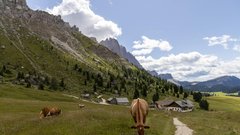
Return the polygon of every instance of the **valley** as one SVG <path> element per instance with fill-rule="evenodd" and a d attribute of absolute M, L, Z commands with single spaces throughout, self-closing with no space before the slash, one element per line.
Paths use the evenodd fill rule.
<path fill-rule="evenodd" d="M 139 28 L 134 28 L 129 35 L 125 36 L 126 40 L 116 38 L 122 34 L 121 28 L 112 21 L 107 21 L 101 16 L 96 14 L 91 9 L 91 0 L 63 0 L 50 10 L 47 6 L 46 10 L 32 9 L 27 5 L 27 0 L 0 0 L 0 135 L 7 135 L 133 135 L 137 135 L 137 130 L 130 127 L 141 129 L 150 125 L 150 129 L 145 130 L 145 135 L 183 135 L 187 133 L 195 135 L 240 135 L 240 99 L 239 95 L 240 85 L 238 62 L 239 56 L 234 60 L 227 62 L 211 54 L 205 54 L 195 51 L 187 53 L 180 49 L 193 50 L 186 47 L 174 47 L 169 42 L 162 39 L 154 39 L 141 35 L 141 41 L 131 35 L 137 36 Z M 145 125 L 135 123 L 130 113 L 131 102 L 139 97 L 147 101 L 144 109 L 139 106 L 135 110 L 138 119 L 144 119 L 140 113 L 149 111 Z M 222 40 L 217 37 L 206 37 L 201 39 L 209 41 L 209 46 L 217 45 L 213 40 L 218 40 L 227 51 L 228 42 L 234 42 L 234 48 L 228 50 L 235 50 L 239 49 L 237 45 L 238 40 L 224 34 Z M 61 109 L 61 114 L 53 117 L 50 111 L 46 113 L 47 117 L 40 119 L 40 111 L 45 107 L 56 107 Z M 179 44 L 187 40 L 178 35 Z M 157 33 L 157 28 L 149 28 L 156 30 L 147 32 Z M 204 77 L 205 81 L 191 81 L 191 79 L 202 80 Z M 132 43 L 131 50 L 125 46 Z M 137 25 L 127 21 L 131 27 Z M 189 80 L 185 81 L 178 80 L 173 77 Z M 73 18 L 81 21 L 70 22 Z M 151 25 L 144 24 L 144 28 Z M 130 43 L 127 38 L 132 38 Z M 173 33 L 177 33 L 175 28 Z M 61 8 L 66 9 L 62 12 Z M 69 19 L 68 23 L 65 18 Z"/>
<path fill-rule="evenodd" d="M 126 135 L 134 135 L 136 131 L 130 128 L 134 123 L 129 112 L 129 108 L 125 106 L 120 106 L 112 105 L 108 106 L 95 104 L 82 101 L 77 99 L 64 96 L 58 92 L 43 91 L 25 88 L 21 86 L 17 86 L 10 84 L 0 84 L 0 133 L 7 135 L 16 134 L 14 135 L 29 134 L 43 134 L 47 135 L 54 134 L 69 134 L 73 135 L 81 133 L 81 135 L 90 135 L 94 134 L 103 135 L 117 135 L 121 134 Z M 166 135 L 174 134 L 176 129 L 173 123 L 173 118 L 177 117 L 182 122 L 186 124 L 190 128 L 194 130 L 193 134 L 200 135 L 211 135 L 215 134 L 224 135 L 229 134 L 236 135 L 240 133 L 239 123 L 236 117 L 238 119 L 240 99 L 239 97 L 227 97 L 223 95 L 219 95 L 219 96 L 207 98 L 210 103 L 210 111 L 204 111 L 199 109 L 197 104 L 194 111 L 189 113 L 172 112 L 168 113 L 163 111 L 151 110 L 147 119 L 147 123 L 150 127 L 150 129 L 146 130 L 146 134 L 151 135 Z M 43 119 L 39 119 L 39 111 L 45 106 L 59 106 L 62 110 L 62 114 L 59 116 L 55 116 Z M 84 104 L 86 107 L 80 109 L 77 104 Z"/>

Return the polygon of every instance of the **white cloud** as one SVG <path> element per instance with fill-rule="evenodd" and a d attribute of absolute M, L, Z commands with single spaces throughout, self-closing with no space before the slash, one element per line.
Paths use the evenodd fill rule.
<path fill-rule="evenodd" d="M 202 81 L 212 79 L 220 76 L 227 75 L 234 75 L 238 77 L 240 77 L 240 57 L 230 61 L 225 61 L 221 60 L 216 56 L 212 55 L 208 55 L 202 54 L 198 52 L 191 52 L 187 53 L 181 53 L 176 55 L 172 54 L 166 57 L 161 57 L 157 59 L 155 59 L 150 56 L 146 57 L 147 56 L 136 56 L 136 57 L 145 69 L 150 70 L 155 70 L 159 73 L 171 73 L 174 77 L 175 78 L 179 80 L 196 81 Z"/>
<path fill-rule="evenodd" d="M 51 9 L 47 9 L 48 12 L 55 15 L 61 15 L 64 20 L 68 22 L 72 25 L 76 25 L 80 30 L 84 34 L 90 37 L 96 37 L 98 41 L 104 40 L 105 39 L 109 37 L 114 38 L 116 38 L 122 34 L 122 31 L 120 27 L 115 23 L 111 21 L 109 21 L 98 15 L 94 13 L 91 9 L 90 0 L 63 0 L 60 4 L 56 6 Z"/>
<path fill-rule="evenodd" d="M 110 5 L 114 5 L 113 4 L 112 0 L 108 0 L 108 2 Z"/>
<path fill-rule="evenodd" d="M 154 49 L 150 49 L 146 48 L 148 49 L 144 49 L 136 50 L 132 51 L 132 54 L 136 56 L 141 55 L 145 55 L 150 54 L 153 50 Z"/>
<path fill-rule="evenodd" d="M 159 40 L 151 39 L 145 36 L 142 36 L 142 41 L 134 41 L 133 43 L 133 47 L 135 50 L 131 53 L 136 56 L 141 55 L 147 55 L 151 53 L 155 48 L 159 48 L 162 51 L 169 51 L 173 48 L 168 41 L 161 40 L 161 39 Z"/>
<path fill-rule="evenodd" d="M 229 43 L 231 42 L 235 42 L 238 40 L 234 38 L 233 37 L 232 39 L 230 35 L 223 35 L 218 37 L 216 36 L 211 37 L 207 37 L 203 38 L 203 40 L 207 40 L 208 41 L 208 45 L 211 46 L 213 46 L 220 45 L 224 47 L 224 49 L 228 49 Z"/>
<path fill-rule="evenodd" d="M 240 52 L 240 45 L 234 45 L 233 50 L 236 51 Z"/>

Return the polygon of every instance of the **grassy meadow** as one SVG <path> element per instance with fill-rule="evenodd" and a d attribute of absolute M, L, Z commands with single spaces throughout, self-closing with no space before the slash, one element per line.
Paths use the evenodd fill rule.
<path fill-rule="evenodd" d="M 3 135 L 136 135 L 136 130 L 130 128 L 134 123 L 129 112 L 129 108 L 125 106 L 108 106 L 89 103 L 63 96 L 61 93 L 59 93 L 29 89 L 23 87 L 11 85 L 10 84 L 4 85 L 0 84 L 0 134 Z M 174 134 L 175 128 L 172 123 L 172 117 L 162 112 L 156 111 L 150 111 L 147 123 L 151 128 L 146 131 L 146 135 L 161 135 Z M 43 119 L 39 119 L 39 111 L 45 106 L 58 106 L 64 111 L 61 115 L 57 117 L 51 117 Z M 78 108 L 78 103 L 85 104 L 85 108 L 82 109 Z"/>
<path fill-rule="evenodd" d="M 0 84 L 0 134 L 3 135 L 76 135 L 135 135 L 137 131 L 130 128 L 134 123 L 129 112 L 129 108 L 125 106 L 117 106 L 113 105 L 109 106 L 90 103 L 64 96 L 59 92 L 43 91 L 25 88 L 26 87 L 17 86 L 9 84 Z M 239 117 L 240 111 L 240 97 L 225 96 L 221 93 L 216 96 L 206 98 L 210 104 L 210 111 L 204 111 L 199 109 L 197 103 L 195 110 L 189 113 L 178 113 L 176 112 L 166 113 L 162 111 L 151 110 L 147 119 L 147 123 L 151 128 L 146 131 L 146 135 L 173 135 L 176 129 L 175 128 L 172 121 L 173 117 L 177 117 L 181 121 L 186 124 L 192 129 L 194 130 L 194 134 L 199 135 L 236 135 L 240 134 L 240 121 Z M 64 111 L 60 116 L 54 117 L 50 117 L 43 119 L 39 119 L 39 111 L 46 106 L 58 106 Z M 78 108 L 78 103 L 85 104 L 85 108 L 82 109 Z"/>
<path fill-rule="evenodd" d="M 194 130 L 196 135 L 239 135 L 240 133 L 240 115 L 239 117 L 240 111 L 240 97 L 229 96 L 225 96 L 225 94 L 220 92 L 216 93 L 217 96 L 208 97 L 206 98 L 210 105 L 210 111 L 205 111 L 197 109 L 194 111 L 190 113 L 174 113 L 173 116 L 179 118 L 179 120 L 186 124 L 192 129 Z"/>

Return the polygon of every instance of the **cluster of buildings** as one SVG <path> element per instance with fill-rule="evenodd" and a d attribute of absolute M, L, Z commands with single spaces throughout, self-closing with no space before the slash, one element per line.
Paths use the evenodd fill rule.
<path fill-rule="evenodd" d="M 194 109 L 194 105 L 193 102 L 187 99 L 183 99 L 185 100 L 176 100 L 178 101 L 170 100 L 164 100 L 158 101 L 154 104 L 150 104 L 149 107 L 152 108 L 156 108 L 160 110 L 174 111 L 181 112 L 189 112 L 193 110 Z M 107 105 L 108 104 L 123 105 L 130 105 L 128 98 L 124 97 L 113 97 L 115 98 L 110 98 L 106 100 Z M 91 97 L 90 96 L 90 94 L 83 94 L 82 97 L 87 98 Z"/>
<path fill-rule="evenodd" d="M 165 100 L 156 102 L 156 107 L 161 110 L 175 111 L 180 112 L 189 112 L 193 110 L 194 109 L 194 105 L 193 102 L 187 99 L 183 100 L 176 101 L 172 100 Z"/>

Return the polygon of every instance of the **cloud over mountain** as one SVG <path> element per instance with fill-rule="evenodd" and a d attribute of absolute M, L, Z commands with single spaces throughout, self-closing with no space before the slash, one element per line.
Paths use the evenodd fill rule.
<path fill-rule="evenodd" d="M 152 51 L 156 48 L 161 50 L 162 51 L 168 51 L 172 50 L 173 47 L 172 47 L 168 41 L 165 41 L 161 39 L 159 40 L 151 39 L 145 36 L 142 36 L 142 41 L 138 40 L 139 41 L 134 41 L 133 44 L 133 49 L 132 54 L 136 56 L 142 55 L 146 55 L 151 54 Z"/>
<path fill-rule="evenodd" d="M 93 12 L 90 7 L 91 7 L 90 0 L 63 0 L 60 4 L 56 6 L 51 9 L 47 9 L 48 12 L 54 15 L 61 15 L 64 20 L 68 22 L 72 25 L 76 25 L 80 30 L 84 34 L 90 37 L 96 37 L 98 41 L 104 40 L 105 39 L 109 37 L 114 38 L 118 37 L 122 34 L 122 30 L 121 29 L 117 24 L 98 15 Z"/>
<path fill-rule="evenodd" d="M 229 35 L 224 35 L 220 36 L 216 37 L 218 36 L 208 37 L 203 38 L 203 40 L 207 40 L 208 41 L 208 45 L 211 46 L 213 46 L 220 45 L 224 47 L 224 49 L 228 49 L 230 42 L 235 42 L 238 40 L 234 38 L 233 38 Z"/>
<path fill-rule="evenodd" d="M 172 54 L 171 54 L 165 57 L 161 57 L 157 59 L 156 59 L 151 56 L 136 56 L 136 57 L 142 65 L 142 66 L 148 70 L 154 70 L 158 72 L 159 73 L 170 73 L 178 80 L 197 81 L 201 81 L 210 79 L 214 78 L 218 76 L 229 75 L 235 75 L 239 77 L 240 75 L 240 65 L 237 63 L 240 63 L 240 58 L 237 58 L 233 60 L 229 61 L 224 61 L 220 59 L 216 56 L 214 55 L 210 55 L 202 54 L 198 52 L 190 52 L 188 53 L 181 53 L 176 55 Z"/>

